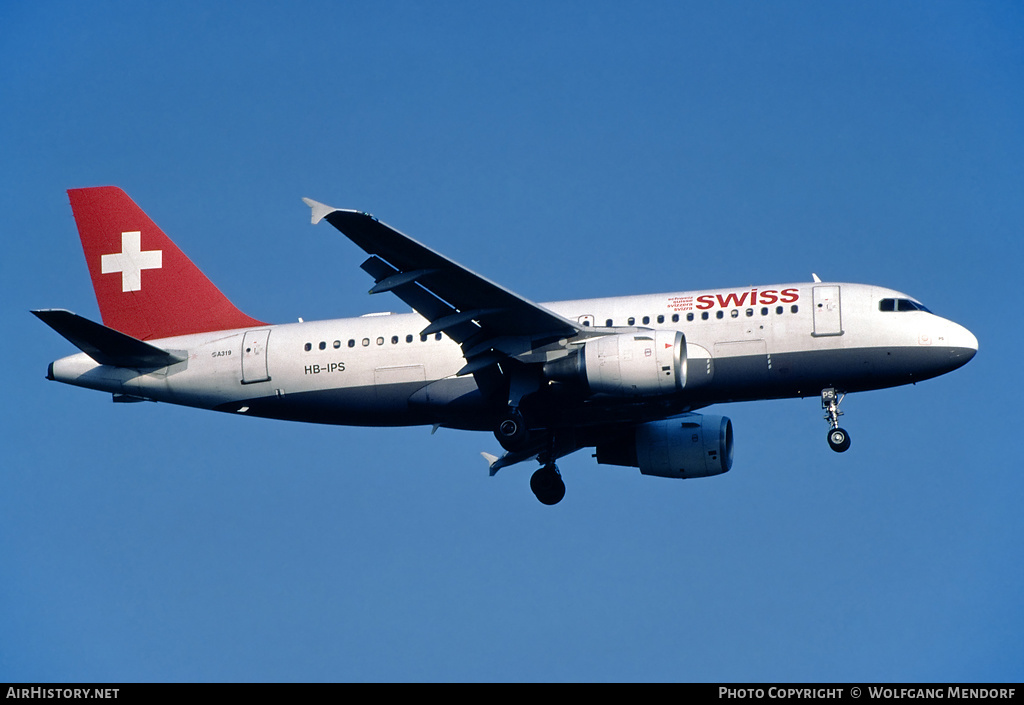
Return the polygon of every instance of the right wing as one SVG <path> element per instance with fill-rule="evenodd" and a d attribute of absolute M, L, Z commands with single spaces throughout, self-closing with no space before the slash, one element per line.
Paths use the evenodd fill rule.
<path fill-rule="evenodd" d="M 362 212 L 336 209 L 309 199 L 303 199 L 312 209 L 313 224 L 325 219 L 371 256 L 361 265 L 376 281 L 370 294 L 391 291 L 431 323 L 420 333 L 426 335 L 443 332 L 461 345 L 466 363 L 458 374 L 469 374 L 511 357 L 527 363 L 566 355 L 567 341 L 601 335 L 595 329 L 584 327 L 525 298 L 478 274 Z"/>

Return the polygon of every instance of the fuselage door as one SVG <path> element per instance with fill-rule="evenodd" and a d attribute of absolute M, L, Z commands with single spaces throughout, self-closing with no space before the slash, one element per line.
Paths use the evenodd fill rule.
<path fill-rule="evenodd" d="M 248 384 L 270 380 L 268 369 L 267 352 L 268 339 L 271 331 L 269 329 L 248 331 L 244 334 L 242 349 L 242 384 Z"/>
<path fill-rule="evenodd" d="M 813 286 L 813 314 L 814 336 L 834 336 L 843 334 L 841 317 L 840 296 L 840 287 L 836 285 Z"/>

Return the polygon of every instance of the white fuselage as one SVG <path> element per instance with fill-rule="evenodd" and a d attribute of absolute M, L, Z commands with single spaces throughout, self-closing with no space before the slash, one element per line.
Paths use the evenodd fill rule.
<path fill-rule="evenodd" d="M 687 345 L 688 383 L 676 393 L 670 411 L 683 411 L 724 401 L 816 395 L 826 386 L 852 391 L 896 386 L 935 376 L 965 364 L 977 349 L 977 339 L 964 327 L 914 306 L 912 310 L 880 311 L 882 299 L 913 301 L 897 291 L 868 285 L 818 282 L 757 287 L 555 302 L 543 306 L 586 327 L 682 331 Z M 490 428 L 473 405 L 473 376 L 454 377 L 466 363 L 459 346 L 441 334 L 419 335 L 430 323 L 418 314 L 408 313 L 265 326 L 147 341 L 163 349 L 187 353 L 187 361 L 157 370 L 140 370 L 100 365 L 83 353 L 52 362 L 49 377 L 70 384 L 114 393 L 127 400 L 146 399 L 230 412 L 307 421 L 361 425 L 402 425 L 432 423 L 468 428 Z M 462 397 L 462 406 L 449 402 Z"/>

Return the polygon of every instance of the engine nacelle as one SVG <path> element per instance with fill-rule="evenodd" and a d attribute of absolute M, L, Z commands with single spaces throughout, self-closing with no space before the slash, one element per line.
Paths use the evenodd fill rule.
<path fill-rule="evenodd" d="M 638 467 L 642 474 L 673 478 L 705 477 L 725 473 L 731 469 L 733 457 L 733 433 L 730 418 L 712 415 L 687 414 L 677 417 L 638 425 L 632 434 L 596 446 L 597 463 Z"/>
<path fill-rule="evenodd" d="M 687 363 L 685 338 L 680 331 L 651 331 L 610 335 L 590 340 L 575 355 L 545 365 L 545 374 L 551 379 L 572 382 L 584 382 L 592 393 L 627 397 L 671 394 L 682 389 L 686 385 Z"/>

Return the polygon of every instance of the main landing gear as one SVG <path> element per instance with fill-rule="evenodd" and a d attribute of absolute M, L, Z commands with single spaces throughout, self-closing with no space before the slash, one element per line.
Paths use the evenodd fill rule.
<path fill-rule="evenodd" d="M 547 449 L 539 455 L 537 459 L 542 465 L 531 477 L 530 486 L 538 500 L 543 504 L 550 506 L 558 503 L 564 498 L 566 487 L 554 462 L 556 457 L 555 448 L 555 438 L 553 433 L 549 435 Z"/>
<path fill-rule="evenodd" d="M 839 406 L 845 395 L 832 388 L 822 389 L 821 396 L 822 407 L 826 412 L 824 418 L 831 425 L 826 439 L 831 449 L 836 452 L 844 452 L 849 448 L 851 443 L 849 435 L 845 430 L 839 427 L 838 417 L 844 414 L 839 410 Z"/>
<path fill-rule="evenodd" d="M 554 461 L 556 457 L 554 435 L 549 431 L 542 433 L 539 437 L 537 431 L 531 433 L 525 420 L 517 408 L 510 406 L 505 416 L 500 420 L 495 428 L 494 435 L 504 449 L 512 453 L 523 451 L 529 454 L 528 446 L 536 447 L 536 443 L 541 442 L 544 434 L 547 436 L 546 449 L 536 457 L 542 466 L 533 473 L 530 482 L 531 489 L 540 502 L 548 506 L 558 504 L 565 495 L 565 485 Z"/>
<path fill-rule="evenodd" d="M 547 463 L 533 474 L 530 481 L 530 487 L 539 501 L 546 505 L 554 505 L 561 501 L 565 494 L 565 485 L 555 464 Z"/>

